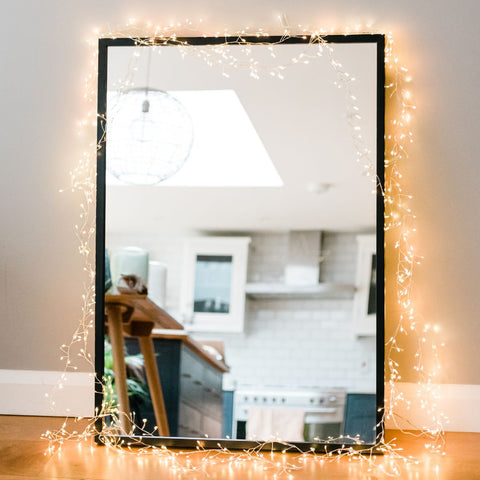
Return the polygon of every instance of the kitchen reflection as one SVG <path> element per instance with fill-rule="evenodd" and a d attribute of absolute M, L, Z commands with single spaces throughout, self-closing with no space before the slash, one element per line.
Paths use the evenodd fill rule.
<path fill-rule="evenodd" d="M 148 88 L 162 88 L 164 107 L 181 111 L 182 122 L 188 117 L 188 159 L 178 172 L 157 186 L 146 186 L 149 178 L 129 182 L 119 159 L 124 147 L 107 145 L 105 374 L 112 387 L 112 399 L 124 414 L 133 413 L 139 433 L 176 437 L 200 437 L 299 442 L 327 441 L 342 436 L 358 437 L 366 443 L 374 443 L 376 418 L 376 376 L 375 256 L 375 200 L 370 179 L 362 175 L 354 163 L 355 151 L 343 113 L 345 106 L 342 94 L 334 93 L 318 99 L 322 81 L 330 89 L 336 79 L 327 62 L 312 71 L 293 70 L 289 78 L 271 85 L 269 79 L 249 83 L 239 72 L 227 79 L 195 63 L 198 59 L 183 60 L 172 47 L 157 58 L 143 48 L 135 72 L 151 72 L 140 106 L 143 114 L 154 112 L 154 96 L 148 97 Z M 375 153 L 375 87 L 375 52 L 357 45 L 344 45 L 337 55 L 366 86 L 363 92 L 366 141 Z M 116 118 L 121 118 L 120 99 L 115 81 L 132 61 L 132 50 L 126 47 L 109 53 L 109 128 L 113 130 Z M 322 118 L 333 126 L 333 132 L 320 135 L 310 127 Z M 109 142 L 120 142 L 125 133 L 120 132 L 106 131 Z M 197 162 L 206 158 L 214 165 L 201 179 L 197 172 L 210 168 Z M 305 45 L 290 45 L 284 53 L 286 59 Z M 183 133 L 176 130 L 167 137 L 182 142 Z M 285 126 L 281 118 L 295 118 L 295 125 Z M 260 94 L 275 87 L 275 95 Z M 140 131 L 138 122 L 128 131 Z M 283 106 L 277 99 L 289 99 Z M 216 147 L 220 160 L 215 164 Z M 165 62 L 175 66 L 165 70 Z"/>
<path fill-rule="evenodd" d="M 358 251 L 358 236 L 353 233 L 306 231 L 286 232 L 250 232 L 248 237 L 204 237 L 206 245 L 211 239 L 221 253 L 229 250 L 229 241 L 243 240 L 249 250 L 242 295 L 245 303 L 244 324 L 233 334 L 227 307 L 230 297 L 232 255 L 199 255 L 197 265 L 187 264 L 193 270 L 194 286 L 189 306 L 182 291 L 182 280 L 185 274 L 185 246 L 193 239 L 173 236 L 137 236 L 130 234 L 108 234 L 108 242 L 113 279 L 125 296 L 136 291 L 134 286 L 130 291 L 121 280 L 121 273 L 148 277 L 148 297 L 154 305 L 148 308 L 156 322 L 152 332 L 170 435 L 184 437 L 242 438 L 266 440 L 273 437 L 297 441 L 310 441 L 348 434 L 360 434 L 363 440 L 373 440 L 375 417 L 375 338 L 357 330 L 353 317 L 354 291 Z M 135 369 L 131 368 L 130 405 L 137 418 L 147 419 L 147 430 L 157 424 L 144 375 L 134 375 Z M 138 339 L 125 337 L 126 359 L 141 369 L 142 361 Z M 212 305 L 206 316 L 223 314 L 225 324 L 212 329 L 202 316 L 196 321 L 197 312 L 206 313 L 205 304 Z M 203 289 L 206 293 L 199 309 L 196 294 Z M 205 257 L 209 260 L 198 275 L 198 262 L 205 263 Z M 139 313 L 146 315 L 147 308 L 139 303 Z M 358 430 L 348 430 L 353 422 Z"/>

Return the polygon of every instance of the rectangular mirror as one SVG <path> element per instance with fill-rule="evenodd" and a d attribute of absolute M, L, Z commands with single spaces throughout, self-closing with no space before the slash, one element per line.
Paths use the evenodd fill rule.
<path fill-rule="evenodd" d="M 379 441 L 384 389 L 384 260 L 383 211 L 384 111 L 384 37 L 380 35 L 345 35 L 320 38 L 300 37 L 145 39 L 100 39 L 99 61 L 97 213 L 96 308 L 96 372 L 104 374 L 110 400 L 120 413 L 105 420 L 108 434 L 136 436 L 147 444 L 186 447 L 211 447 L 246 448 L 266 441 L 283 450 L 286 442 L 302 449 L 331 450 L 345 443 L 360 449 Z M 102 408 L 103 394 L 97 393 L 97 408 Z"/>

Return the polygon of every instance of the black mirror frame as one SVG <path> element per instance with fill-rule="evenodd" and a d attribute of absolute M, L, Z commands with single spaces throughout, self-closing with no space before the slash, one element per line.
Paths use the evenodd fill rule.
<path fill-rule="evenodd" d="M 365 451 L 369 453 L 383 453 L 378 449 L 383 443 L 383 432 L 385 352 L 385 284 L 384 277 L 385 265 L 384 242 L 384 197 L 385 101 L 385 36 L 381 34 L 348 34 L 346 35 L 327 35 L 322 38 L 329 43 L 375 43 L 377 48 L 377 138 L 376 142 L 377 194 L 376 213 L 377 227 L 376 231 L 377 265 L 377 322 L 376 345 L 376 405 L 377 409 L 376 444 L 352 444 L 296 442 L 287 445 L 279 442 L 270 442 L 265 445 L 265 449 L 272 450 L 329 452 L 350 450 Z M 103 399 L 102 382 L 104 371 L 104 353 L 105 269 L 105 214 L 106 192 L 106 120 L 108 49 L 112 47 L 164 45 L 165 41 L 145 38 L 137 40 L 130 38 L 102 39 L 98 47 L 97 161 L 96 208 L 96 271 L 95 288 L 96 294 L 95 317 L 95 370 L 96 374 L 95 395 L 95 407 L 97 412 L 101 411 Z M 127 440 L 130 446 L 162 446 L 176 448 L 195 448 L 218 449 L 220 444 L 222 448 L 246 450 L 259 447 L 258 442 L 243 440 L 149 436 L 115 436 L 116 443 L 121 439 Z M 166 42 L 170 46 L 183 42 L 193 45 L 218 45 L 228 42 L 233 44 L 238 43 L 238 37 L 178 37 L 175 42 Z M 250 43 L 303 43 L 307 44 L 311 42 L 311 36 L 289 37 L 272 36 L 266 37 L 246 36 L 245 40 Z M 98 416 L 96 420 L 96 443 L 106 443 L 101 433 L 103 420 Z"/>

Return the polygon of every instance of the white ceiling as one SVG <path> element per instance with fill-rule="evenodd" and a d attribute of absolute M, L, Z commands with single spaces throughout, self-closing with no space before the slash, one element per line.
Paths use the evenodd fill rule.
<path fill-rule="evenodd" d="M 208 65 L 198 52 L 206 47 L 189 47 L 188 53 L 183 59 L 177 47 L 159 47 L 153 52 L 149 87 L 169 91 L 234 90 L 238 96 L 284 183 L 282 187 L 243 187 L 107 186 L 107 232 L 135 232 L 139 233 L 176 232 L 181 230 L 240 231 L 263 230 L 320 230 L 357 231 L 372 229 L 375 224 L 375 200 L 372 179 L 362 174 L 362 165 L 357 164 L 352 133 L 346 119 L 345 89 L 334 86 L 337 78 L 327 55 L 313 58 L 308 64 L 295 64 L 282 71 L 283 80 L 273 77 L 266 71 L 257 79 L 250 78 L 248 69 L 226 70 L 230 78 L 223 77 L 221 67 Z M 376 46 L 372 44 L 336 44 L 332 58 L 342 64 L 344 70 L 356 78 L 352 91 L 358 100 L 363 138 L 375 162 L 376 120 Z M 117 47 L 109 49 L 109 90 L 116 90 L 119 80 L 127 78 L 137 87 L 145 86 L 148 48 Z M 275 59 L 264 45 L 252 47 L 252 56 L 264 65 L 285 65 L 308 47 L 304 45 L 282 45 L 274 48 Z M 214 132 L 228 125 L 235 131 L 235 118 L 218 118 L 214 121 L 210 116 L 209 121 Z M 310 192 L 312 182 L 333 185 L 324 194 Z"/>

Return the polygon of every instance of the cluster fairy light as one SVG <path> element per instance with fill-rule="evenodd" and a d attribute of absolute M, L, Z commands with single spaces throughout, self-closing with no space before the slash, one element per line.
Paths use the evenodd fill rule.
<path fill-rule="evenodd" d="M 365 445 L 357 438 L 342 437 L 328 439 L 325 452 L 301 451 L 292 444 L 276 439 L 242 451 L 230 451 L 219 443 L 216 449 L 208 449 L 200 439 L 196 449 L 182 452 L 143 443 L 138 433 L 148 434 L 144 421 L 139 427 L 131 418 L 132 427 L 126 438 L 119 436 L 119 411 L 112 401 L 112 386 L 95 375 L 89 340 L 94 327 L 95 293 L 94 241 L 95 226 L 96 156 L 102 142 L 86 141 L 86 148 L 75 169 L 70 172 L 70 191 L 81 193 L 80 220 L 75 230 L 87 277 L 79 323 L 70 342 L 61 346 L 62 359 L 65 363 L 65 373 L 56 388 L 63 388 L 67 380 L 66 372 L 78 370 L 78 359 L 86 363 L 96 380 L 96 387 L 104 392 L 101 410 L 96 409 L 94 417 L 66 419 L 59 431 L 46 431 L 43 437 L 49 441 L 48 454 L 58 451 L 66 440 L 86 441 L 92 449 L 94 435 L 99 437 L 109 450 L 138 456 L 149 455 L 164 459 L 170 470 L 181 475 L 193 472 L 208 474 L 209 466 L 223 464 L 233 469 L 248 463 L 265 471 L 271 476 L 292 478 L 295 471 L 304 468 L 308 462 L 322 463 L 330 459 L 344 457 L 358 465 L 364 465 L 369 473 L 375 469 L 383 475 L 400 476 L 403 466 L 419 463 L 416 459 L 402 455 L 393 443 L 387 443 L 381 433 L 374 447 Z M 393 37 L 388 33 L 385 48 L 386 88 L 385 183 L 384 187 L 386 248 L 388 256 L 395 250 L 397 257 L 394 289 L 399 307 L 398 321 L 392 335 L 386 342 L 387 391 L 381 428 L 386 420 L 399 426 L 397 412 L 401 406 L 409 408 L 408 402 L 396 386 L 401 379 L 396 356 L 401 353 L 407 336 L 417 340 L 415 372 L 418 379 L 418 394 L 428 425 L 411 425 L 412 429 L 418 430 L 427 437 L 426 449 L 439 452 L 443 444 L 443 425 L 447 420 L 437 407 L 438 393 L 434 386 L 440 367 L 437 339 L 438 327 L 424 322 L 415 309 L 412 298 L 412 276 L 420 258 L 415 251 L 413 243 L 414 216 L 409 205 L 410 196 L 403 192 L 401 166 L 407 157 L 409 144 L 414 140 L 410 125 L 414 108 L 408 86 L 411 79 L 407 69 L 401 66 L 393 51 Z M 263 39 L 275 59 L 275 44 L 269 41 L 270 35 L 261 29 L 255 32 L 247 29 L 232 33 L 225 31 L 205 35 L 190 21 L 161 27 L 150 23 L 142 25 L 130 19 L 123 29 L 107 32 L 94 31 L 96 38 L 89 43 L 93 52 L 85 84 L 85 99 L 89 112 L 78 124 L 80 134 L 94 139 L 97 122 L 96 106 L 97 84 L 97 39 L 127 37 L 136 41 L 139 46 L 166 43 L 178 45 L 187 54 L 188 44 L 177 37 L 176 31 L 189 32 L 194 36 L 225 38 L 225 43 L 194 50 L 209 65 L 219 67 L 225 77 L 232 68 L 246 68 L 253 79 L 265 74 L 282 79 L 289 65 L 314 61 L 310 54 L 302 53 L 285 65 L 263 65 L 250 56 L 251 46 L 245 38 L 253 36 Z M 361 116 L 352 87 L 355 81 L 334 58 L 334 50 L 324 39 L 325 35 L 340 33 L 335 30 L 310 31 L 297 25 L 298 34 L 291 33 L 290 27 L 286 27 L 281 38 L 302 37 L 318 47 L 314 57 L 325 55 L 336 73 L 338 87 L 344 89 L 346 102 L 346 116 L 357 154 L 357 161 L 376 184 L 375 167 L 361 134 Z M 343 29 L 340 34 L 365 33 L 365 28 L 358 26 L 353 29 Z M 267 451 L 273 441 L 285 446 L 282 452 Z M 118 86 L 120 91 L 131 87 L 131 80 L 127 78 Z M 242 58 L 232 53 L 231 45 L 240 45 Z M 379 449 L 388 456 L 385 461 L 372 454 Z M 328 442 L 343 446 L 335 451 L 328 451 Z M 72 430 L 71 423 L 82 426 L 81 431 Z M 54 394 L 50 402 L 55 406 Z M 101 432 L 97 427 L 100 421 Z"/>
<path fill-rule="evenodd" d="M 410 410 L 410 402 L 399 389 L 397 385 L 401 378 L 397 356 L 406 350 L 405 344 L 407 336 L 417 341 L 417 347 L 413 354 L 415 361 L 413 368 L 418 379 L 416 393 L 418 404 L 424 412 L 425 424 L 421 425 L 410 424 L 409 429 L 418 430 L 429 439 L 425 445 L 428 450 L 441 451 L 444 443 L 444 425 L 449 421 L 438 407 L 439 394 L 437 377 L 441 368 L 438 348 L 445 345 L 437 340 L 439 327 L 426 322 L 416 310 L 412 296 L 412 282 L 415 269 L 422 259 L 416 252 L 413 238 L 416 232 L 415 217 L 410 206 L 411 195 L 405 193 L 402 186 L 401 164 L 407 159 L 409 144 L 413 142 L 413 133 L 410 125 L 415 107 L 410 89 L 411 77 L 407 68 L 400 65 L 398 59 L 393 52 L 393 36 L 388 33 L 385 52 L 386 72 L 386 93 L 387 107 L 385 149 L 385 229 L 387 244 L 393 245 L 396 252 L 395 292 L 398 311 L 398 320 L 392 334 L 386 343 L 386 365 L 389 371 L 388 388 L 384 416 L 399 429 L 404 428 L 406 418 L 400 418 L 396 411 L 403 406 L 406 411 Z"/>

